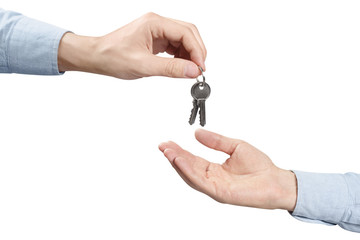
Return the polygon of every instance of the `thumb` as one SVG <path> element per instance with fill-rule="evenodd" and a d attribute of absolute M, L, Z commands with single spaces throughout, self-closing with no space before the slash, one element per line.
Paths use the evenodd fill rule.
<path fill-rule="evenodd" d="M 198 67 L 194 62 L 187 60 L 179 58 L 166 58 L 153 55 L 149 58 L 148 65 L 150 71 L 149 75 L 154 76 L 164 76 L 176 78 L 195 78 L 200 75 L 200 71 Z"/>
<path fill-rule="evenodd" d="M 213 132 L 208 131 L 201 129 L 197 129 L 195 133 L 195 136 L 198 141 L 204 145 L 215 150 L 221 151 L 226 153 L 230 155 L 234 152 L 238 144 L 243 141 L 240 140 L 229 138 Z"/>

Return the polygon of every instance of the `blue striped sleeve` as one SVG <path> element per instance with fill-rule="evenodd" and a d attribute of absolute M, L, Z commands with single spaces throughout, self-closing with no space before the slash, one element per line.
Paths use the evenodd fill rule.
<path fill-rule="evenodd" d="M 347 230 L 355 232 L 360 232 L 360 175 L 355 173 L 337 174 L 312 173 L 297 171 L 293 171 L 296 175 L 298 186 L 298 194 L 296 206 L 294 210 L 291 214 L 296 218 L 305 222 L 318 223 L 329 225 L 338 225 Z"/>
<path fill-rule="evenodd" d="M 59 75 L 58 65 L 57 61 L 59 44 L 62 37 L 67 31 L 52 25 L 33 19 L 27 17 L 15 12 L 0 9 L 0 73 L 18 73 L 25 74 L 48 75 Z"/>

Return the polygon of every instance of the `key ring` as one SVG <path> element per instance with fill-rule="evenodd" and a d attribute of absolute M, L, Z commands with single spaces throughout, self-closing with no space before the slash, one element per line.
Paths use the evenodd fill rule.
<path fill-rule="evenodd" d="M 204 82 L 205 84 L 205 76 L 203 75 L 203 71 L 202 67 L 199 66 L 200 72 L 201 70 L 202 79 L 203 79 L 201 83 L 201 87 L 203 84 Z M 197 78 L 199 77 L 196 77 L 196 81 L 199 82 L 201 81 Z"/>

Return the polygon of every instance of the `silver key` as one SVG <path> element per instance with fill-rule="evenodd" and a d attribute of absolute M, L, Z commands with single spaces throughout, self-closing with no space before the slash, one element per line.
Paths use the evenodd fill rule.
<path fill-rule="evenodd" d="M 196 117 L 199 107 L 196 99 L 193 99 L 193 107 L 191 111 L 190 119 L 189 120 L 189 124 L 192 125 L 195 121 Z"/>
<path fill-rule="evenodd" d="M 198 110 L 199 108 L 200 120 L 200 125 L 203 126 L 206 124 L 206 120 L 205 103 L 206 99 L 210 96 L 211 90 L 210 86 L 205 82 L 197 82 L 192 86 L 191 90 L 191 94 L 193 98 L 193 108 L 190 117 L 189 122 L 191 126 L 195 121 Z"/>
<path fill-rule="evenodd" d="M 199 105 L 199 107 L 200 111 L 199 109 L 200 119 L 200 124 L 203 128 L 206 123 L 206 119 L 205 104 L 205 100 L 201 100 L 203 99 L 199 100 L 198 99 Z"/>

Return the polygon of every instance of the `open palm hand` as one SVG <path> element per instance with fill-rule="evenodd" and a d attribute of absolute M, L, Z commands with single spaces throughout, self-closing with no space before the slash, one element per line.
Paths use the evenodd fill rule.
<path fill-rule="evenodd" d="M 296 201 L 296 179 L 294 174 L 290 171 L 284 170 L 279 168 L 274 165 L 269 157 L 251 145 L 243 141 L 222 136 L 218 134 L 203 130 L 197 130 L 195 136 L 198 141 L 209 148 L 227 153 L 230 157 L 222 164 L 212 163 L 185 150 L 173 142 L 160 143 L 159 148 L 175 169 L 189 186 L 208 195 L 219 202 L 243 206 L 271 209 L 281 208 L 291 211 L 294 209 Z"/>

